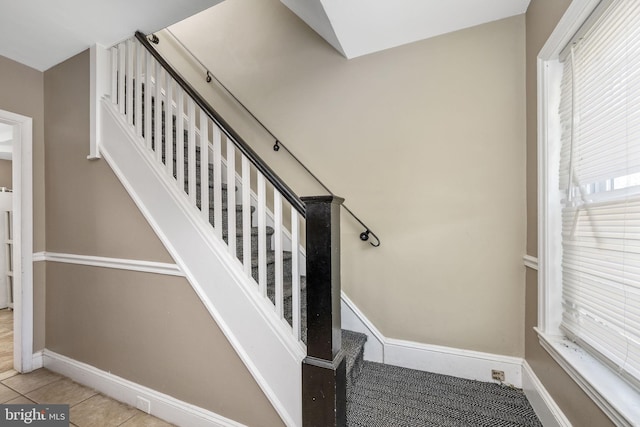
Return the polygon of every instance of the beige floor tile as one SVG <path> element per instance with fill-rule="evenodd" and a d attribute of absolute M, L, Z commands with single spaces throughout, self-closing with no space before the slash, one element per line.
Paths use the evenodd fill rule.
<path fill-rule="evenodd" d="M 6 309 L 2 309 L 0 312 L 0 372 L 4 372 L 13 368 L 13 311 Z"/>
<path fill-rule="evenodd" d="M 164 421 L 145 413 L 140 413 L 121 425 L 121 427 L 170 427 L 174 424 L 170 424 Z"/>
<path fill-rule="evenodd" d="M 21 375 L 14 376 L 3 381 L 1 383 L 7 386 L 22 394 L 25 394 L 58 380 L 62 378 L 61 376 L 45 369 L 39 369 L 30 373 Z"/>
<path fill-rule="evenodd" d="M 11 352 L 9 355 L 5 356 L 0 355 L 0 372 L 3 372 L 9 370 L 13 368 L 13 355 Z"/>
<path fill-rule="evenodd" d="M 0 320 L 5 321 L 10 321 L 12 318 L 13 312 L 11 309 L 7 308 L 3 309 L 0 309 Z"/>
<path fill-rule="evenodd" d="M 13 390 L 5 386 L 0 384 L 0 403 L 4 403 L 13 399 L 19 396 L 19 394 Z"/>
<path fill-rule="evenodd" d="M 99 394 L 98 394 L 71 408 L 70 411 L 70 421 L 80 427 L 101 427 L 118 426 L 141 412 L 136 409 L 131 407 Z"/>
<path fill-rule="evenodd" d="M 21 395 L 18 396 L 18 397 L 7 402 L 4 403 L 9 404 L 33 404 L 36 402 L 31 401 L 31 400 Z"/>
<path fill-rule="evenodd" d="M 59 404 L 67 404 L 73 406 L 97 394 L 94 390 L 80 385 L 67 378 L 53 382 L 26 394 L 26 397 L 38 403 Z"/>
<path fill-rule="evenodd" d="M 3 381 L 8 378 L 18 375 L 19 373 L 13 369 L 11 369 L 4 372 L 0 373 L 0 382 Z"/>

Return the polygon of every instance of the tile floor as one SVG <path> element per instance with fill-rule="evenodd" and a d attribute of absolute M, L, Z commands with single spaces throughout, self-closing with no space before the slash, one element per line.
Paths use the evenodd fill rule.
<path fill-rule="evenodd" d="M 2 309 L 0 312 L 0 373 L 13 368 L 13 312 L 8 309 Z"/>
<path fill-rule="evenodd" d="M 10 337 L 5 331 L 7 324 L 12 325 L 12 312 L 8 310 L 0 310 L 0 404 L 70 404 L 70 426 L 77 427 L 109 427 L 113 426 L 132 427 L 166 427 L 172 425 L 136 409 L 107 397 L 91 389 L 76 383 L 69 379 L 45 369 L 39 369 L 27 374 L 20 374 L 12 369 L 13 338 L 12 327 L 10 327 Z M 4 356 L 7 351 L 11 354 L 8 367 L 3 364 Z"/>

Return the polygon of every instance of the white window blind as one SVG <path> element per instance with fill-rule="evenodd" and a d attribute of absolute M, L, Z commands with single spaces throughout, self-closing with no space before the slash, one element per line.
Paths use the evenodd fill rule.
<path fill-rule="evenodd" d="M 562 238 L 563 314 L 561 326 L 568 336 L 603 360 L 630 382 L 640 387 L 640 0 L 615 0 L 581 37 L 569 47 L 564 57 L 560 107 L 562 142 L 559 183 L 564 198 L 562 202 Z"/>

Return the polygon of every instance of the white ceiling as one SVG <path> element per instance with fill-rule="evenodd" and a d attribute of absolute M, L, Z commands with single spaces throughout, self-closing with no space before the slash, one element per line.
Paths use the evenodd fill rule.
<path fill-rule="evenodd" d="M 0 0 L 0 55 L 7 57 L 41 71 L 45 70 L 86 49 L 95 44 L 110 46 L 133 35 L 137 29 L 145 33 L 157 31 L 216 4 L 223 0 L 42 0 Z"/>
<path fill-rule="evenodd" d="M 0 0 L 0 54 L 39 70 L 43 71 L 96 44 L 110 46 L 133 35 L 136 30 L 149 33 L 159 30 L 223 1 L 217 0 Z M 280 0 L 348 59 L 480 24 L 524 13 L 531 0 Z"/>
<path fill-rule="evenodd" d="M 347 58 L 352 58 L 447 33 L 520 14 L 525 13 L 531 0 L 280 0 L 290 9 Z"/>

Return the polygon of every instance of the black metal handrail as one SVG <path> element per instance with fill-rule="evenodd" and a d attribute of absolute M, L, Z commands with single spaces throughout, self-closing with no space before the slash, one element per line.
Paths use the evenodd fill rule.
<path fill-rule="evenodd" d="M 331 195 L 336 195 L 285 145 L 275 136 L 271 130 L 250 111 L 191 51 L 168 29 L 166 30 L 181 47 L 185 51 L 196 61 L 205 72 L 205 80 L 209 83 L 215 80 L 219 86 L 243 108 L 274 140 L 273 150 L 278 152 L 281 147 L 318 183 L 321 187 Z M 371 234 L 375 239 L 377 243 L 369 242 L 372 246 L 377 247 L 381 244 L 380 240 L 376 234 L 357 216 L 344 204 L 341 206 L 366 230 L 360 234 L 360 239 L 364 241 L 368 241 Z M 153 37 L 153 43 L 159 43 L 159 38 L 154 34 L 149 37 Z"/>
<path fill-rule="evenodd" d="M 220 129 L 234 144 L 253 164 L 285 199 L 304 217 L 306 212 L 304 204 L 291 188 L 284 183 L 284 182 L 250 147 L 228 124 L 198 93 L 160 54 L 152 45 L 145 34 L 139 31 L 135 33 L 136 39 L 141 43 L 166 71 L 194 101 Z"/>
<path fill-rule="evenodd" d="M 303 162 L 285 145 L 280 140 L 274 133 L 244 105 L 206 66 L 202 62 L 191 50 L 182 43 L 179 38 L 168 29 L 166 30 L 180 46 L 186 52 L 200 65 L 205 72 L 205 79 L 209 84 L 214 79 L 221 88 L 243 108 L 274 140 L 273 151 L 279 151 L 281 147 L 314 179 L 327 192 L 333 196 L 335 195 Z M 360 240 L 365 241 L 369 240 L 369 234 L 376 239 L 376 243 L 370 242 L 371 246 L 377 247 L 380 246 L 380 238 L 355 214 L 343 203 L 342 206 L 365 230 L 360 235 Z M 153 42 L 158 44 L 161 40 L 153 33 Z"/>

